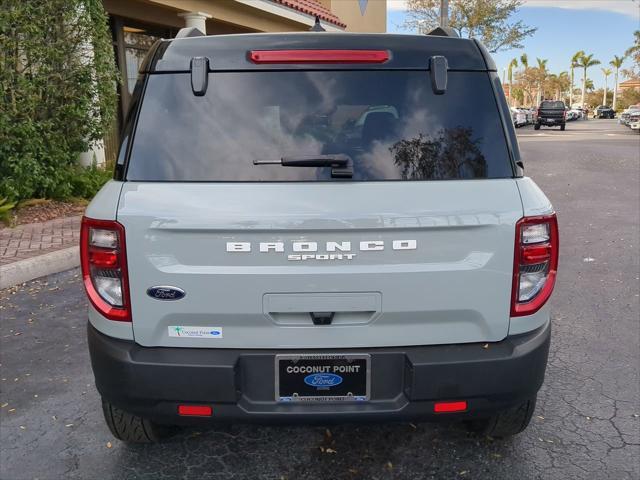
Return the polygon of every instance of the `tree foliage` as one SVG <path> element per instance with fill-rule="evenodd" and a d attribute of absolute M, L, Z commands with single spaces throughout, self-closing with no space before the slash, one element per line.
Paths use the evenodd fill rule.
<path fill-rule="evenodd" d="M 494 52 L 514 48 L 522 48 L 522 40 L 534 34 L 537 29 L 526 25 L 521 21 L 514 22 L 509 20 L 524 0 L 449 0 L 449 26 L 455 30 L 461 37 L 476 38 L 480 39 L 490 52 Z M 428 31 L 438 26 L 440 17 L 440 0 L 407 0 L 408 19 L 406 23 L 407 27 L 423 29 Z"/>
<path fill-rule="evenodd" d="M 625 52 L 625 57 L 628 57 L 632 62 L 632 66 L 629 68 L 622 71 L 625 76 L 630 77 L 635 77 L 640 75 L 640 30 L 636 30 L 634 33 L 634 42 L 632 46 L 628 48 Z"/>
<path fill-rule="evenodd" d="M 107 19 L 100 0 L 40 0 L 36 1 L 0 0 L 0 81 L 2 100 L 0 107 L 0 195 L 16 200 L 32 197 L 64 197 L 74 193 L 73 181 L 78 155 L 100 140 L 114 117 L 117 101 L 115 85 L 117 77 Z"/>

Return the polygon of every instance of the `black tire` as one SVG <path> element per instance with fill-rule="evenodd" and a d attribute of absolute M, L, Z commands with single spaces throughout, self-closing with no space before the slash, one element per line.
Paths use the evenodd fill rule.
<path fill-rule="evenodd" d="M 539 130 L 540 128 L 540 124 L 535 124 L 534 126 L 534 130 Z"/>
<path fill-rule="evenodd" d="M 560 126 L 560 130 L 563 131 L 565 131 L 565 126 L 566 128 L 565 124 L 563 124 Z"/>
<path fill-rule="evenodd" d="M 126 412 L 114 406 L 102 398 L 102 407 L 105 420 L 112 434 L 118 439 L 124 442 L 131 443 L 156 443 L 167 437 L 170 433 L 169 428 L 157 425 L 149 420 Z"/>
<path fill-rule="evenodd" d="M 472 431 L 481 434 L 496 438 L 506 438 L 520 433 L 526 429 L 529 424 L 535 409 L 536 401 L 535 397 L 515 407 L 498 413 L 487 419 L 480 419 L 467 422 L 467 428 Z"/>

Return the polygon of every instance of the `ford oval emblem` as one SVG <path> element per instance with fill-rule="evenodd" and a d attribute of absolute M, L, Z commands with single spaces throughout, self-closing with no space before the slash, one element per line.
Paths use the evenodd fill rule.
<path fill-rule="evenodd" d="M 330 373 L 316 373 L 308 375 L 304 378 L 304 382 L 308 385 L 314 387 L 330 387 L 339 385 L 343 382 L 343 378 L 338 375 Z"/>
<path fill-rule="evenodd" d="M 184 290 L 176 287 L 170 286 L 156 286 L 150 287 L 147 291 L 147 295 L 154 299 L 161 300 L 170 301 L 182 299 L 186 295 Z"/>

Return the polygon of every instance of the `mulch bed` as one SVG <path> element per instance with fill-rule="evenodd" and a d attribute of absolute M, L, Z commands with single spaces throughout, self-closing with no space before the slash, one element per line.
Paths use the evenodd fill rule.
<path fill-rule="evenodd" d="M 58 218 L 71 216 L 82 215 L 87 205 L 79 203 L 48 200 L 38 200 L 36 201 L 28 201 L 24 206 L 20 206 L 14 211 L 11 226 L 31 223 L 42 222 Z M 0 221 L 0 229 L 8 227 Z"/>

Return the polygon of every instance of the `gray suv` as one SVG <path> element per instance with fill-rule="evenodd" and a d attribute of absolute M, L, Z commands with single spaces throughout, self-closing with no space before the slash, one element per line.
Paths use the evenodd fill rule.
<path fill-rule="evenodd" d="M 442 36 L 303 33 L 189 37 L 158 41 L 142 66 L 113 178 L 89 205 L 82 226 L 81 253 L 84 282 L 90 303 L 88 333 L 91 361 L 107 424 L 116 437 L 127 442 L 155 442 L 168 432 L 166 426 L 222 422 L 333 422 L 451 418 L 492 436 L 512 436 L 528 426 L 545 373 L 550 337 L 549 298 L 554 287 L 558 260 L 558 228 L 552 204 L 524 172 L 509 111 L 493 61 L 478 41 Z M 471 104 L 475 115 L 464 115 Z"/>

